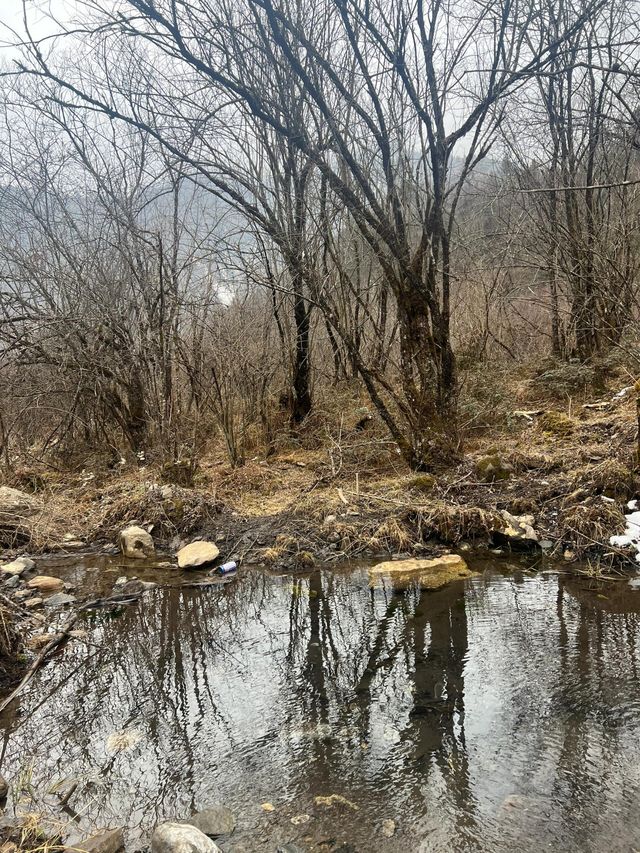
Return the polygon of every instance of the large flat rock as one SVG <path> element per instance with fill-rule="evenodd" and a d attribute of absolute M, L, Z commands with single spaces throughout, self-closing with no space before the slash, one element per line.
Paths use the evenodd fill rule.
<path fill-rule="evenodd" d="M 378 585 L 385 579 L 389 579 L 395 588 L 404 589 L 412 585 L 417 584 L 423 589 L 435 590 L 453 581 L 468 578 L 478 574 L 469 569 L 465 561 L 460 555 L 448 554 L 432 559 L 413 559 L 386 561 L 376 565 L 369 570 L 370 581 L 372 586 Z"/>

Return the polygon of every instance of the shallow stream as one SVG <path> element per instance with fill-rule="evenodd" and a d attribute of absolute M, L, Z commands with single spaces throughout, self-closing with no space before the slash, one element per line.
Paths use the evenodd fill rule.
<path fill-rule="evenodd" d="M 148 568 L 146 576 L 166 583 L 115 613 L 96 611 L 81 625 L 89 631 L 43 668 L 5 717 L 3 773 L 15 785 L 8 811 L 29 791 L 41 810 L 68 821 L 72 839 L 100 826 L 126 826 L 128 852 L 147 849 L 152 827 L 162 819 L 184 818 L 210 803 L 224 803 L 236 812 L 236 833 L 218 842 L 225 853 L 272 851 L 541 851 L 632 851 L 640 848 L 640 592 L 620 583 L 597 586 L 568 575 L 482 566 L 481 576 L 434 591 L 370 589 L 366 567 L 279 576 L 252 568 L 224 588 L 180 588 L 174 571 Z M 82 589 L 110 588 L 123 567 L 98 565 L 88 557 L 56 570 Z M 60 794 L 76 783 L 65 812 L 60 809 Z M 325 806 L 314 798 L 340 796 Z"/>

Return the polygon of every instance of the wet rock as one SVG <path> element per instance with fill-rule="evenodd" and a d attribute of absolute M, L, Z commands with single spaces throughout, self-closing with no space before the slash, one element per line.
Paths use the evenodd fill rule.
<path fill-rule="evenodd" d="M 49 597 L 46 601 L 46 606 L 54 608 L 66 606 L 75 603 L 77 599 L 75 596 L 63 592 L 59 592 Z"/>
<path fill-rule="evenodd" d="M 6 799 L 9 791 L 9 787 L 7 782 L 4 777 L 0 774 L 0 800 Z"/>
<path fill-rule="evenodd" d="M 44 600 L 40 597 L 33 597 L 24 601 L 24 606 L 29 609 L 34 609 L 41 606 Z"/>
<path fill-rule="evenodd" d="M 476 477 L 482 482 L 488 483 L 506 480 L 510 478 L 513 472 L 513 468 L 508 464 L 504 462 L 498 453 L 479 458 L 474 465 Z"/>
<path fill-rule="evenodd" d="M 393 837 L 396 831 L 396 824 L 394 820 L 390 819 L 387 819 L 382 822 L 381 829 L 381 833 L 384 837 L 389 838 Z"/>
<path fill-rule="evenodd" d="M 179 568 L 197 568 L 208 565 L 216 560 L 220 553 L 218 548 L 215 544 L 205 541 L 197 541 L 189 544 L 179 550 L 177 554 L 178 564 Z"/>
<path fill-rule="evenodd" d="M 446 554 L 440 557 L 432 559 L 407 559 L 387 561 L 376 565 L 369 570 L 370 581 L 372 586 L 378 584 L 383 577 L 389 577 L 396 589 L 404 589 L 416 582 L 422 589 L 437 589 L 452 581 L 472 577 L 475 573 L 470 570 L 462 557 L 455 554 Z"/>
<path fill-rule="evenodd" d="M 127 558 L 136 559 L 145 559 L 153 556 L 155 552 L 155 547 L 151 535 L 142 528 L 136 525 L 133 525 L 121 531 L 119 539 L 121 553 Z"/>
<path fill-rule="evenodd" d="M 116 583 L 114 588 L 119 595 L 127 595 L 138 596 L 147 590 L 156 588 L 157 584 L 153 582 L 140 580 L 136 578 L 133 578 L 122 583 Z"/>
<path fill-rule="evenodd" d="M 33 578 L 27 582 L 27 587 L 33 590 L 37 590 L 41 592 L 54 592 L 62 589 L 64 585 L 62 579 L 44 575 L 40 575 Z"/>
<path fill-rule="evenodd" d="M 194 826 L 206 835 L 214 838 L 225 835 L 230 835 L 234 831 L 236 824 L 236 820 L 232 811 L 228 808 L 222 805 L 214 804 L 203 809 L 192 816 L 187 823 Z"/>
<path fill-rule="evenodd" d="M 151 843 L 152 853 L 221 853 L 219 847 L 206 835 L 193 825 L 171 822 L 167 822 L 157 826 L 152 836 Z"/>
<path fill-rule="evenodd" d="M 20 557 L 11 562 L 3 564 L 0 568 L 0 572 L 5 575 L 9 575 L 20 576 L 31 569 L 35 566 L 35 562 L 31 559 L 27 557 Z"/>
<path fill-rule="evenodd" d="M 99 831 L 90 837 L 84 840 L 79 842 L 72 847 L 63 848 L 70 853 L 102 853 L 117 853 L 124 848 L 124 838 L 122 829 L 118 828 L 116 829 L 104 829 Z"/>
<path fill-rule="evenodd" d="M 534 517 L 530 515 L 515 516 L 504 510 L 501 513 L 503 521 L 503 525 L 502 529 L 495 529 L 491 534 L 493 543 L 499 545 L 509 545 L 512 549 L 519 550 L 530 550 L 539 548 L 538 536 L 533 527 Z"/>

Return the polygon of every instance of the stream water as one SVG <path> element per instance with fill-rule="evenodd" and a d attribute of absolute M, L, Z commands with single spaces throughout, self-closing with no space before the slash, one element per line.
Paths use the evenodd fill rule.
<path fill-rule="evenodd" d="M 223 588 L 179 588 L 175 574 L 159 568 L 152 576 L 167 583 L 115 613 L 96 611 L 85 623 L 87 638 L 71 642 L 56 660 L 43 668 L 5 718 L 3 773 L 17 788 L 7 810 L 23 807 L 28 790 L 39 810 L 68 818 L 72 839 L 98 826 L 125 826 L 128 851 L 145 850 L 154 824 L 164 819 L 184 818 L 210 803 L 224 803 L 234 810 L 239 823 L 233 835 L 218 842 L 226 853 L 265 851 L 541 851 L 632 851 L 640 848 L 640 592 L 620 583 L 597 588 L 568 575 L 487 568 L 476 578 L 435 591 L 371 589 L 365 567 L 294 576 L 248 571 Z M 110 588 L 121 566 L 93 566 L 90 558 L 58 570 L 84 588 Z M 66 812 L 61 812 L 58 791 L 77 783 Z M 314 799 L 335 794 L 347 800 L 322 806 Z"/>

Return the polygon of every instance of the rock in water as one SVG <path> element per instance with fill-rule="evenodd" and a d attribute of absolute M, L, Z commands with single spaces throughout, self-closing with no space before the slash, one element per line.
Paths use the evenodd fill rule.
<path fill-rule="evenodd" d="M 189 819 L 189 823 L 197 828 L 206 835 L 214 838 L 223 835 L 230 835 L 234 831 L 236 824 L 235 816 L 229 808 L 218 804 L 214 804 L 198 812 Z"/>
<path fill-rule="evenodd" d="M 220 848 L 198 828 L 192 825 L 172 822 L 167 822 L 157 826 L 152 836 L 151 845 L 152 853 L 221 853 Z"/>
<path fill-rule="evenodd" d="M 80 842 L 72 847 L 66 847 L 65 851 L 77 853 L 117 853 L 124 848 L 124 839 L 122 829 L 107 829 L 101 830 L 90 837 Z"/>
<path fill-rule="evenodd" d="M 197 541 L 189 544 L 178 551 L 177 556 L 178 564 L 179 568 L 198 568 L 209 564 L 215 561 L 218 557 L 220 552 L 216 545 L 210 542 L 204 541 Z"/>
<path fill-rule="evenodd" d="M 63 588 L 63 582 L 61 579 L 44 575 L 38 575 L 27 582 L 27 587 L 42 592 L 52 592 L 60 590 Z"/>
<path fill-rule="evenodd" d="M 0 568 L 0 572 L 6 575 L 15 575 L 20 576 L 25 572 L 35 567 L 35 562 L 31 559 L 27 557 L 20 557 L 11 562 L 3 564 Z"/>
<path fill-rule="evenodd" d="M 368 570 L 372 587 L 377 585 L 384 576 L 390 578 L 394 587 L 398 589 L 404 589 L 416 582 L 422 589 L 437 589 L 452 581 L 472 577 L 475 573 L 470 570 L 462 557 L 454 554 L 450 554 L 432 559 L 412 559 L 388 561 L 379 564 Z"/>
<path fill-rule="evenodd" d="M 145 559 L 153 556 L 155 552 L 155 547 L 151 535 L 141 527 L 133 525 L 120 532 L 120 549 L 125 557 L 135 559 Z"/>

